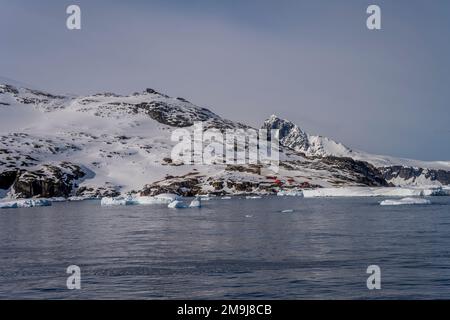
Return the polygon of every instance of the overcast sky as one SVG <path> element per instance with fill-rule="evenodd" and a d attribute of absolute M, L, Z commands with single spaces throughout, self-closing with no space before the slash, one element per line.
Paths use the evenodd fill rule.
<path fill-rule="evenodd" d="M 225 117 L 258 126 L 272 113 L 291 120 L 310 133 L 328 136 L 351 147 L 374 153 L 429 160 L 450 160 L 450 0 L 347 1 L 325 0 L 292 1 L 274 0 L 229 0 L 129 1 L 0 0 L 0 75 L 53 92 L 83 94 L 107 91 L 130 93 L 151 87 L 171 95 L 184 97 Z M 82 11 L 82 31 L 69 31 L 66 27 L 66 7 L 71 4 L 79 4 Z M 366 9 L 369 4 L 378 4 L 382 11 L 382 31 L 371 31 L 366 28 Z"/>

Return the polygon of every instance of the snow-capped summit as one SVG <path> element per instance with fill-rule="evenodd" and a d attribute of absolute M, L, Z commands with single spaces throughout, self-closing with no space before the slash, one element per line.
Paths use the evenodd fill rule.
<path fill-rule="evenodd" d="M 309 147 L 308 135 L 304 132 L 295 124 L 287 120 L 282 119 L 275 115 L 271 115 L 270 118 L 265 121 L 262 127 L 262 129 L 270 130 L 275 129 L 279 130 L 279 134 L 280 144 L 286 147 L 288 147 L 301 152 L 306 153 Z"/>
<path fill-rule="evenodd" d="M 279 129 L 280 144 L 311 157 L 320 156 L 318 157 L 329 156 L 341 156 L 339 157 L 348 156 L 352 153 L 352 150 L 344 145 L 326 137 L 309 135 L 289 120 L 282 119 L 275 115 L 273 115 L 265 121 L 262 127 L 264 129 Z"/>

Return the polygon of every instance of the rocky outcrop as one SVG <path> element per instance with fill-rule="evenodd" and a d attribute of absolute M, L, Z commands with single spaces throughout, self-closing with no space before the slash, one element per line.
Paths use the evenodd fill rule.
<path fill-rule="evenodd" d="M 388 167 L 379 168 L 384 178 L 389 181 L 390 180 L 399 178 L 404 180 L 409 183 L 414 183 L 418 177 L 422 177 L 427 180 L 439 182 L 444 185 L 450 185 L 450 171 L 431 169 L 417 168 L 401 166 L 392 166 Z"/>
<path fill-rule="evenodd" d="M 11 187 L 16 179 L 17 175 L 17 171 L 15 170 L 11 170 L 13 171 L 5 171 L 1 173 L 0 174 L 0 189 L 7 190 Z"/>
<path fill-rule="evenodd" d="M 165 101 L 154 101 L 137 104 L 132 106 L 133 111 L 136 113 L 142 113 L 146 114 L 154 120 L 162 124 L 174 127 L 189 127 L 193 125 L 197 122 L 203 122 L 205 129 L 210 128 L 223 129 L 239 127 L 242 128 L 247 128 L 247 126 L 224 119 L 207 109 L 196 106 L 184 99 L 178 99 L 169 103 Z"/>
<path fill-rule="evenodd" d="M 77 180 L 79 180 L 85 176 L 84 171 L 79 166 L 66 162 L 64 162 L 58 165 L 43 165 L 40 169 L 32 171 L 24 170 L 17 171 L 15 180 L 13 183 L 12 188 L 13 194 L 15 198 L 26 198 L 39 197 L 43 198 L 60 197 L 69 197 L 77 186 Z"/>
<path fill-rule="evenodd" d="M 348 181 L 360 184 L 366 186 L 389 186 L 389 184 L 383 176 L 382 172 L 378 169 L 372 165 L 366 162 L 362 161 L 355 160 L 351 158 L 329 157 L 325 157 L 321 159 L 321 163 L 322 162 L 329 165 L 340 172 L 340 175 L 344 176 Z"/>
<path fill-rule="evenodd" d="M 201 189 L 201 183 L 198 177 L 194 177 L 185 176 L 181 177 L 169 177 L 162 181 L 159 181 L 149 185 L 147 185 L 141 190 L 140 195 L 143 196 L 154 196 L 160 194 L 167 193 L 171 193 L 176 194 L 181 196 L 190 197 L 194 196 L 200 193 Z"/>
<path fill-rule="evenodd" d="M 120 191 L 120 187 L 112 185 L 111 185 L 107 183 L 103 186 L 83 186 L 77 189 L 75 195 L 77 197 L 79 197 L 85 199 L 99 199 L 105 197 L 116 197 L 120 196 L 121 192 Z"/>

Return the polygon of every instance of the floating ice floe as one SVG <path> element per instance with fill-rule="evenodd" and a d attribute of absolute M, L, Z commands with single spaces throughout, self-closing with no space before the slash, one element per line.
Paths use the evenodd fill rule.
<path fill-rule="evenodd" d="M 395 200 L 390 200 L 392 199 L 382 201 L 381 200 L 380 205 L 385 206 L 407 205 L 422 205 L 431 204 L 431 201 L 426 199 L 418 198 L 414 198 L 408 197 L 403 199 Z"/>
<path fill-rule="evenodd" d="M 246 199 L 260 199 L 263 197 L 259 196 L 246 196 Z"/>
<path fill-rule="evenodd" d="M 303 192 L 300 190 L 280 190 L 279 192 L 278 190 L 277 196 L 303 196 Z"/>
<path fill-rule="evenodd" d="M 51 206 L 52 202 L 47 199 L 27 199 L 23 200 L 17 200 L 6 202 L 0 202 L 0 208 L 6 209 L 13 208 L 29 208 L 34 207 Z"/>
<path fill-rule="evenodd" d="M 224 196 L 226 197 L 223 197 L 220 199 L 225 200 L 231 200 L 232 198 L 228 196 Z"/>
<path fill-rule="evenodd" d="M 174 194 L 161 194 L 154 196 L 142 196 L 134 197 L 130 196 L 126 197 L 115 197 L 113 198 L 109 197 L 105 197 L 101 199 L 101 206 L 116 206 L 137 205 L 141 205 L 164 204 L 168 204 L 180 198 L 180 197 Z"/>
<path fill-rule="evenodd" d="M 307 198 L 320 197 L 376 197 L 380 196 L 395 197 L 403 197 L 426 196 L 439 196 L 450 195 L 449 191 L 440 187 L 424 187 L 426 188 L 416 187 L 407 188 L 399 187 L 344 187 L 340 188 L 325 188 L 309 190 L 303 190 L 303 196 Z"/>
<path fill-rule="evenodd" d="M 286 210 L 282 210 L 281 213 L 292 213 L 295 211 L 292 209 L 288 209 Z"/>
<path fill-rule="evenodd" d="M 185 208 L 189 207 L 182 201 L 178 200 L 177 200 L 176 200 L 172 201 L 172 202 L 168 204 L 168 208 L 178 208 L 176 209 Z"/>

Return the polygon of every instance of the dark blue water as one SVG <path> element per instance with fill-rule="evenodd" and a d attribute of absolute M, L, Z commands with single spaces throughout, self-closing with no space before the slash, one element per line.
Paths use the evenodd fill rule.
<path fill-rule="evenodd" d="M 379 198 L 336 199 L 270 198 L 255 200 L 213 200 L 205 203 L 202 209 L 168 209 L 164 206 L 138 206 L 103 208 L 95 201 L 72 203 L 55 203 L 52 207 L 0 210 L 0 298 L 40 298 L 63 299 L 71 298 L 142 299 L 168 298 L 229 299 L 314 299 L 337 298 L 349 299 L 414 298 L 450 298 L 450 197 L 432 197 L 432 205 L 384 207 L 378 205 Z M 369 291 L 366 286 L 366 267 L 374 264 L 380 266 L 382 290 Z M 66 286 L 66 267 L 77 264 L 81 269 L 81 290 L 68 290 Z M 294 213 L 280 213 L 286 209 L 295 209 Z"/>

